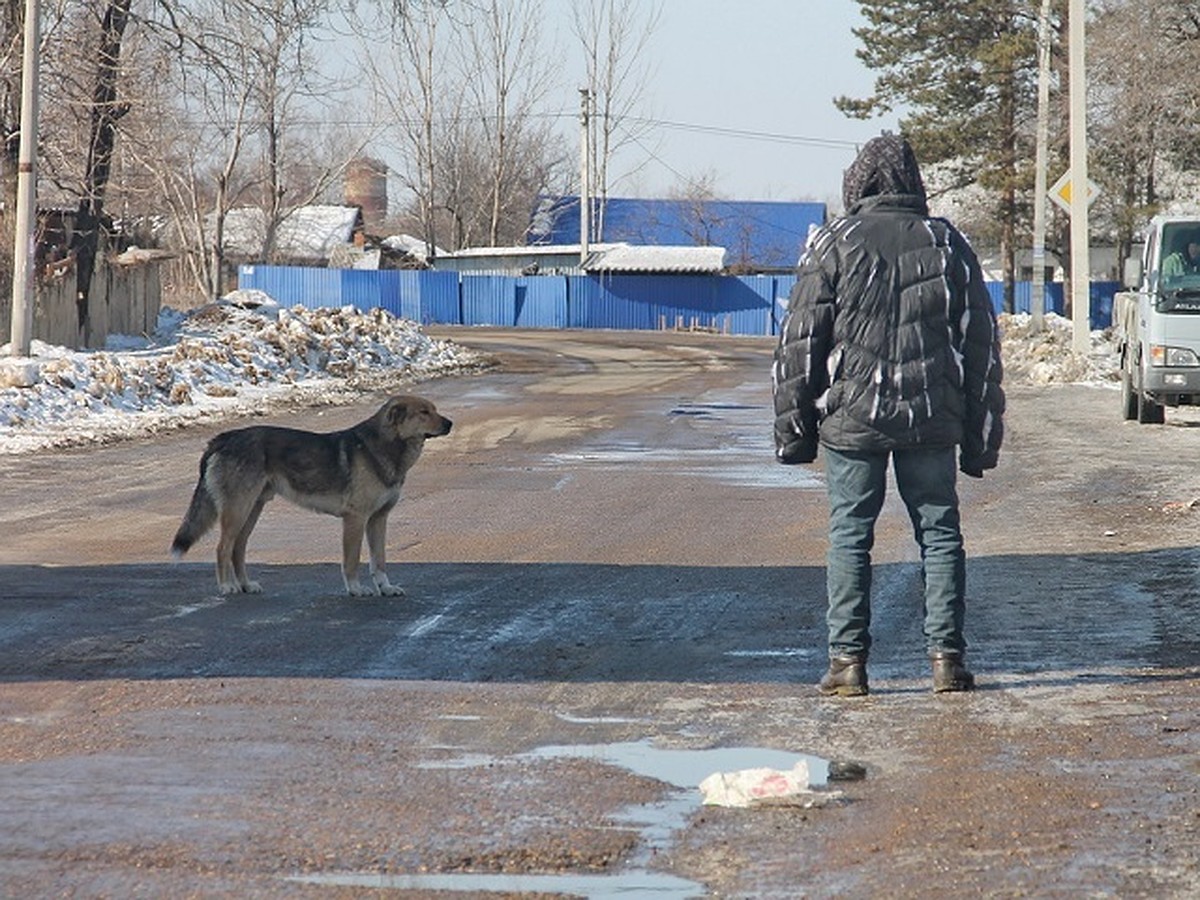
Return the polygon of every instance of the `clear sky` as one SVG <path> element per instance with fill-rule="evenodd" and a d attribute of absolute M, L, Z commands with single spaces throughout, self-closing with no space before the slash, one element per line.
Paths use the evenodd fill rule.
<path fill-rule="evenodd" d="M 858 4 L 850 0 L 663 0 L 663 12 L 648 55 L 653 70 L 644 94 L 645 117 L 664 123 L 618 160 L 616 168 L 630 173 L 610 189 L 614 195 L 660 196 L 692 179 L 710 176 L 718 196 L 750 200 L 813 200 L 839 205 L 842 172 L 854 158 L 856 147 L 885 128 L 897 128 L 897 115 L 866 121 L 849 119 L 833 106 L 833 97 L 869 95 L 875 78 L 854 55 L 859 43 L 850 30 L 861 22 Z M 549 0 L 550 7 L 567 7 L 566 0 Z"/>

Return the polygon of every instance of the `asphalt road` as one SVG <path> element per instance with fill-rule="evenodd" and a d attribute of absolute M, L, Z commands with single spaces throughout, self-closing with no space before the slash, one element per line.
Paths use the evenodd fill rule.
<path fill-rule="evenodd" d="M 390 575 L 409 597 L 352 599 L 340 595 L 339 522 L 274 501 L 250 541 L 250 569 L 265 593 L 221 598 L 214 587 L 211 535 L 181 564 L 167 556 L 206 439 L 228 423 L 94 449 L 0 458 L 0 889 L 3 896 L 423 896 L 442 889 L 476 895 L 833 896 L 923 896 L 932 877 L 947 894 L 1189 896 L 1200 890 L 1196 777 L 1198 626 L 1194 499 L 1198 416 L 1170 411 L 1165 427 L 1121 423 L 1115 390 L 1010 386 L 1009 441 L 999 470 L 961 485 L 969 554 L 971 659 L 982 688 L 972 696 L 934 697 L 920 646 L 919 559 L 898 500 L 889 499 L 877 536 L 871 697 L 858 701 L 822 699 L 811 687 L 824 666 L 824 499 L 820 468 L 780 468 L 770 453 L 769 340 L 700 335 L 452 330 L 445 335 L 495 354 L 491 371 L 414 385 L 456 423 L 451 436 L 429 442 L 389 528 Z M 694 788 L 702 773 L 777 764 L 779 750 L 813 762 L 858 760 L 868 772 L 826 808 L 738 810 L 701 807 Z M 268 421 L 326 431 L 367 417 L 379 396 L 350 407 L 270 410 Z"/>

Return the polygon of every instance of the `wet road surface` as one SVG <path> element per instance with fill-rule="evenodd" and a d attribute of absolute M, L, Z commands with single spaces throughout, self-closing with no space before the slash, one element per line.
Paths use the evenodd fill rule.
<path fill-rule="evenodd" d="M 877 535 L 871 696 L 860 702 L 819 698 L 811 687 L 824 666 L 824 499 L 820 468 L 780 468 L 770 457 L 769 341 L 715 336 L 452 329 L 447 336 L 495 354 L 493 370 L 419 385 L 456 424 L 451 436 L 429 442 L 389 527 L 390 574 L 407 599 L 342 597 L 336 520 L 272 502 L 250 542 L 250 569 L 265 593 L 221 598 L 214 588 L 211 535 L 178 565 L 166 557 L 206 439 L 229 423 L 101 448 L 0 459 L 0 883 L 4 896 L 349 896 L 351 892 L 591 895 L 631 888 L 661 896 L 919 896 L 934 875 L 948 892 L 1186 896 L 1200 885 L 1196 825 L 1198 628 L 1196 414 L 1170 412 L 1165 427 L 1121 423 L 1116 392 L 1087 387 L 1010 388 L 1009 442 L 999 471 L 961 484 L 969 557 L 968 639 L 982 690 L 971 696 L 933 697 L 920 642 L 919 562 L 902 508 L 890 498 Z M 869 776 L 822 810 L 701 808 L 694 787 L 674 783 L 660 763 L 735 747 L 748 768 L 766 751 L 865 763 Z M 347 408 L 274 410 L 269 421 L 327 431 L 365 418 L 380 399 Z"/>

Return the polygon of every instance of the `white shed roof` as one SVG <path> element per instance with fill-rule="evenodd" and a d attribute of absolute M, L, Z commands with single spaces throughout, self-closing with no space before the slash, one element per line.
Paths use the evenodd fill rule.
<path fill-rule="evenodd" d="M 423 261 L 428 259 L 427 245 L 424 239 L 407 234 L 401 233 L 384 238 L 381 243 L 387 249 L 406 253 L 416 259 Z M 445 250 L 435 247 L 434 252 L 435 258 L 447 255 Z"/>
<path fill-rule="evenodd" d="M 581 250 L 580 244 L 566 244 L 544 245 L 533 244 L 507 247 L 477 247 L 461 249 L 452 253 L 441 255 L 456 258 L 492 259 L 519 258 L 523 259 L 532 256 L 546 257 L 548 256 L 579 257 Z M 604 243 L 588 245 L 591 252 L 600 252 L 621 245 Z"/>
<path fill-rule="evenodd" d="M 324 260 L 328 259 L 334 247 L 350 243 L 361 212 L 356 206 L 312 205 L 298 208 L 289 213 L 279 225 L 276 236 L 276 251 L 282 258 Z M 226 252 L 238 255 L 253 256 L 261 252 L 265 231 L 265 216 L 260 208 L 241 208 L 230 210 L 225 219 L 224 245 Z"/>
<path fill-rule="evenodd" d="M 589 256 L 583 267 L 588 272 L 663 272 L 686 273 L 715 273 L 724 270 L 726 253 L 725 248 L 717 246 L 670 246 L 632 245 L 623 243 L 608 246 L 597 250 Z"/>

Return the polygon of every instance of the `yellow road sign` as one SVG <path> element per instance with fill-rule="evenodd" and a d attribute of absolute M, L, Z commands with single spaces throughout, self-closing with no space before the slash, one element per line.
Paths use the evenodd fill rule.
<path fill-rule="evenodd" d="M 1072 182 L 1069 169 L 1055 183 L 1048 191 L 1049 198 L 1065 212 L 1070 214 L 1072 191 Z M 1086 202 L 1089 208 L 1100 192 L 1100 188 L 1088 178 Z"/>

